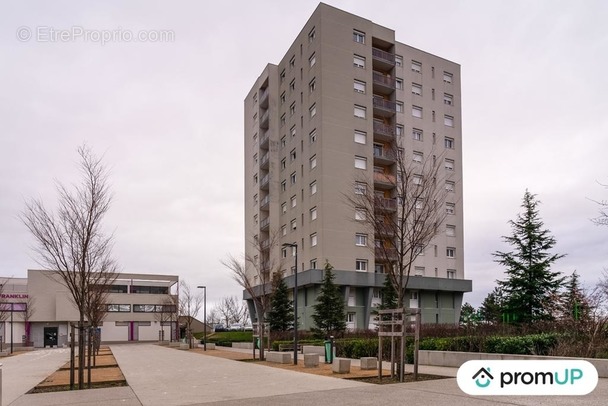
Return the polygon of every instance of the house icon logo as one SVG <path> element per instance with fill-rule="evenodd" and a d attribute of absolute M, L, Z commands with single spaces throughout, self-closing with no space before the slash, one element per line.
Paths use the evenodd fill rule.
<path fill-rule="evenodd" d="M 489 386 L 492 380 L 494 379 L 490 372 L 490 368 L 482 368 L 474 375 L 473 375 L 472 379 L 474 379 L 477 386 L 481 388 L 485 388 Z"/>

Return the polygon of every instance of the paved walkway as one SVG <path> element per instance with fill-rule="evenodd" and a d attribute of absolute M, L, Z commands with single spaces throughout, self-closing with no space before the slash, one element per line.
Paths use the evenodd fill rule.
<path fill-rule="evenodd" d="M 460 391 L 454 378 L 448 379 L 380 386 L 296 372 L 215 357 L 153 345 L 113 345 L 112 350 L 127 380 L 131 386 L 70 392 L 24 395 L 12 403 L 5 401 L 1 405 L 22 406 L 29 405 L 136 406 L 173 405 L 240 405 L 255 406 L 348 404 L 354 405 L 402 404 L 406 402 L 420 405 L 478 406 L 507 405 L 538 406 L 546 405 L 555 406 L 605 406 L 608 398 L 608 379 L 600 379 L 598 386 L 592 394 L 582 397 L 471 397 Z M 56 368 L 66 361 L 68 354 L 62 354 L 57 350 L 44 350 L 52 355 L 40 356 L 39 363 L 42 369 L 52 369 L 51 358 L 55 356 Z M 455 368 L 440 368 L 433 371 L 445 375 Z M 9 367 L 13 375 L 19 372 L 19 362 Z M 41 369 L 39 374 L 41 378 L 29 386 L 27 391 L 46 376 Z M 428 367 L 421 367 L 420 372 L 431 372 Z M 25 392 L 25 383 L 19 390 Z"/>

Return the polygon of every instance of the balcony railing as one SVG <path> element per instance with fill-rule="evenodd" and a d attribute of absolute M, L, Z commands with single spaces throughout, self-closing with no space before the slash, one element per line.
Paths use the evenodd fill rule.
<path fill-rule="evenodd" d="M 260 245 L 262 249 L 268 249 L 270 246 L 270 240 L 266 239 L 261 241 Z"/>
<path fill-rule="evenodd" d="M 382 135 L 388 137 L 395 137 L 396 133 L 396 128 L 394 125 L 390 125 L 379 122 L 374 122 L 373 125 L 373 129 L 375 134 Z"/>
<path fill-rule="evenodd" d="M 260 167 L 266 167 L 269 161 L 269 154 L 267 151 L 267 153 L 263 155 L 260 161 Z"/>
<path fill-rule="evenodd" d="M 269 139 L 269 134 L 268 132 L 264 132 L 260 138 L 260 147 L 264 148 L 265 147 L 267 146 Z"/>
<path fill-rule="evenodd" d="M 395 154 L 393 151 L 381 149 L 379 148 L 374 148 L 373 153 L 374 158 L 378 158 L 382 160 L 390 161 L 394 161 L 395 159 Z"/>
<path fill-rule="evenodd" d="M 260 229 L 267 229 L 269 226 L 270 219 L 268 217 L 263 219 L 260 222 Z"/>
<path fill-rule="evenodd" d="M 392 101 L 380 98 L 381 97 L 374 97 L 373 100 L 373 104 L 374 108 L 378 108 L 381 109 L 395 113 L 396 111 L 396 103 Z"/>
<path fill-rule="evenodd" d="M 376 48 L 372 48 L 372 57 L 377 60 L 379 60 L 393 66 L 395 65 L 395 55 L 392 53 Z"/>
<path fill-rule="evenodd" d="M 376 246 L 375 251 L 376 262 L 384 262 L 388 260 L 396 260 L 397 258 L 397 250 L 393 248 L 385 248 L 377 247 Z"/>
<path fill-rule="evenodd" d="M 266 174 L 261 180 L 260 184 L 260 188 L 262 189 L 266 189 L 268 188 L 269 180 L 269 174 Z"/>
<path fill-rule="evenodd" d="M 380 84 L 384 86 L 388 87 L 392 89 L 395 89 L 396 85 L 395 78 L 394 78 L 375 71 L 373 73 L 373 82 L 376 84 Z"/>
<path fill-rule="evenodd" d="M 375 209 L 377 210 L 388 211 L 396 211 L 397 207 L 397 200 L 394 198 L 375 197 Z"/>
<path fill-rule="evenodd" d="M 260 106 L 263 108 L 267 108 L 268 104 L 268 97 L 269 93 L 268 88 L 264 88 L 266 89 L 263 89 L 260 95 Z"/>
<path fill-rule="evenodd" d="M 395 185 L 396 183 L 396 178 L 394 175 L 382 173 L 374 172 L 374 182 L 377 183 L 388 184 Z"/>
<path fill-rule="evenodd" d="M 271 196 L 267 195 L 260 201 L 260 208 L 262 208 L 268 205 L 270 201 L 270 197 Z"/>
<path fill-rule="evenodd" d="M 267 110 L 262 116 L 260 120 L 260 127 L 265 129 L 269 128 L 269 111 Z"/>

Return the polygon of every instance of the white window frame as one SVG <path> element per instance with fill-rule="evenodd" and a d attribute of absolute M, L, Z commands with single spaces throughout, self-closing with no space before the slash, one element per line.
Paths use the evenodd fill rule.
<path fill-rule="evenodd" d="M 453 105 L 453 95 L 445 93 L 444 94 L 444 98 L 443 96 L 444 104 L 449 105 Z"/>
<path fill-rule="evenodd" d="M 313 93 L 316 89 L 316 77 L 309 82 L 309 93 Z"/>
<path fill-rule="evenodd" d="M 309 57 L 309 68 L 312 68 L 316 63 L 316 53 L 312 52 L 314 53 Z"/>
<path fill-rule="evenodd" d="M 309 117 L 312 118 L 316 115 L 316 103 L 314 103 L 309 109 Z"/>
<path fill-rule="evenodd" d="M 365 145 L 367 142 L 367 133 L 363 131 L 358 130 L 354 130 L 354 142 L 356 143 Z"/>
<path fill-rule="evenodd" d="M 363 247 L 363 246 L 367 246 L 368 239 L 368 235 L 363 233 L 356 233 L 355 238 L 355 245 Z"/>
<path fill-rule="evenodd" d="M 293 195 L 290 199 L 292 209 L 293 207 L 294 209 L 297 205 L 297 199 L 296 195 Z"/>
<path fill-rule="evenodd" d="M 404 113 L 404 103 L 401 101 L 396 101 L 396 112 L 400 113 Z"/>
<path fill-rule="evenodd" d="M 418 151 L 414 151 L 412 155 L 412 161 L 417 164 L 422 164 L 423 160 L 423 153 Z"/>
<path fill-rule="evenodd" d="M 448 127 L 454 127 L 454 117 L 449 115 L 444 115 L 444 125 Z"/>
<path fill-rule="evenodd" d="M 318 182 L 314 181 L 310 183 L 309 187 L 310 191 L 310 195 L 313 195 L 317 193 L 317 183 Z"/>
<path fill-rule="evenodd" d="M 318 244 L 318 236 L 316 232 L 310 235 L 310 244 L 312 248 Z"/>
<path fill-rule="evenodd" d="M 365 119 L 366 119 L 366 112 L 367 110 L 365 106 L 355 105 L 354 106 L 354 116 L 358 118 Z"/>
<path fill-rule="evenodd" d="M 419 106 L 412 106 L 412 116 L 416 118 L 422 118 L 423 116 L 423 108 Z"/>
<path fill-rule="evenodd" d="M 313 129 L 309 134 L 309 140 L 311 144 L 316 142 L 317 134 L 317 133 L 316 129 Z"/>
<path fill-rule="evenodd" d="M 454 171 L 454 168 L 455 162 L 453 159 L 445 158 L 444 165 L 446 170 L 449 171 Z"/>
<path fill-rule="evenodd" d="M 359 195 L 366 195 L 367 193 L 367 186 L 365 183 L 359 182 L 355 182 L 354 189 L 354 194 Z"/>
<path fill-rule="evenodd" d="M 451 237 L 455 237 L 456 235 L 456 226 L 454 225 L 446 225 L 446 236 Z"/>
<path fill-rule="evenodd" d="M 282 202 L 281 208 L 282 214 L 285 214 L 287 211 L 287 204 L 285 201 L 283 204 Z"/>
<path fill-rule="evenodd" d="M 403 57 L 399 55 L 395 55 L 395 63 L 397 67 L 402 67 L 403 65 Z"/>
<path fill-rule="evenodd" d="M 363 272 L 367 272 L 368 268 L 368 260 L 364 259 L 356 259 L 355 264 L 355 271 Z"/>
<path fill-rule="evenodd" d="M 455 182 L 451 181 L 446 181 L 445 184 L 445 190 L 450 193 L 454 193 L 455 191 Z"/>
<path fill-rule="evenodd" d="M 364 44 L 365 44 L 365 32 L 353 29 L 353 41 L 357 43 Z"/>
<path fill-rule="evenodd" d="M 316 168 L 317 165 L 317 161 L 316 154 L 309 159 L 310 164 L 310 168 L 311 170 Z"/>
<path fill-rule="evenodd" d="M 456 258 L 455 254 L 456 252 L 456 248 L 454 247 L 447 247 L 446 250 L 446 257 L 449 258 Z"/>
<path fill-rule="evenodd" d="M 402 78 L 396 78 L 395 81 L 395 85 L 397 90 L 403 90 L 404 86 L 404 83 Z"/>
<path fill-rule="evenodd" d="M 412 83 L 412 88 L 411 90 L 414 95 L 422 96 L 422 85 L 416 83 Z"/>
<path fill-rule="evenodd" d="M 353 65 L 358 68 L 365 69 L 366 59 L 365 57 L 358 55 L 355 54 L 353 58 Z"/>
<path fill-rule="evenodd" d="M 444 147 L 448 149 L 454 149 L 455 146 L 454 145 L 455 143 L 453 138 L 449 137 L 445 137 L 444 140 Z"/>
<path fill-rule="evenodd" d="M 412 60 L 411 63 L 411 69 L 412 71 L 417 73 L 421 73 L 422 67 L 422 63 Z"/>
<path fill-rule="evenodd" d="M 297 182 L 297 176 L 296 172 L 293 172 L 290 176 L 290 184 L 293 185 Z"/>
<path fill-rule="evenodd" d="M 366 92 L 366 82 L 355 79 L 354 82 L 354 91 L 358 93 L 365 94 Z"/>
<path fill-rule="evenodd" d="M 318 216 L 317 208 L 316 206 L 310 209 L 310 221 L 312 221 L 316 220 Z"/>
<path fill-rule="evenodd" d="M 454 269 L 448 269 L 446 273 L 448 279 L 456 279 L 456 270 Z"/>
<path fill-rule="evenodd" d="M 359 156 L 355 156 L 355 162 L 354 164 L 355 168 L 365 170 L 367 169 L 367 158 L 365 157 Z"/>
<path fill-rule="evenodd" d="M 366 219 L 366 213 L 365 209 L 361 208 L 355 208 L 355 214 L 354 219 L 357 221 L 365 221 Z"/>
<path fill-rule="evenodd" d="M 455 203 L 446 202 L 446 214 L 449 215 L 455 215 Z"/>
<path fill-rule="evenodd" d="M 423 130 L 417 129 L 418 128 L 413 128 L 412 131 L 412 139 L 416 141 L 423 141 Z"/>
<path fill-rule="evenodd" d="M 290 226 L 292 230 L 296 230 L 297 228 L 297 221 L 296 219 L 292 219 L 290 222 Z"/>
<path fill-rule="evenodd" d="M 451 84 L 453 81 L 453 76 L 451 73 L 443 71 L 443 82 L 449 84 Z"/>

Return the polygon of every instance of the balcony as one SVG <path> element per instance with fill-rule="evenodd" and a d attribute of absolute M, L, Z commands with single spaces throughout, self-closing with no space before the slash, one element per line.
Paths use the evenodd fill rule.
<path fill-rule="evenodd" d="M 390 70 L 394 67 L 396 63 L 394 54 L 375 47 L 372 50 L 373 66 L 385 70 Z"/>
<path fill-rule="evenodd" d="M 270 200 L 270 195 L 266 195 L 260 202 L 260 210 L 268 211 L 269 204 Z"/>
<path fill-rule="evenodd" d="M 264 129 L 268 129 L 269 127 L 269 112 L 270 111 L 266 110 L 260 119 L 260 128 Z"/>
<path fill-rule="evenodd" d="M 394 198 L 392 198 L 376 197 L 374 203 L 375 203 L 374 207 L 376 211 L 387 212 L 395 212 L 397 209 L 397 200 Z"/>
<path fill-rule="evenodd" d="M 377 189 L 393 189 L 396 185 L 396 178 L 394 175 L 382 173 L 374 172 L 374 187 Z"/>
<path fill-rule="evenodd" d="M 393 151 L 385 149 L 380 147 L 374 147 L 373 152 L 374 161 L 374 165 L 390 165 L 394 163 L 396 159 Z"/>
<path fill-rule="evenodd" d="M 388 141 L 392 141 L 395 139 L 396 131 L 396 127 L 393 125 L 385 124 L 381 122 L 374 121 L 373 126 L 374 138 L 379 140 Z"/>
<path fill-rule="evenodd" d="M 269 137 L 269 132 L 267 131 L 263 133 L 262 134 L 260 138 L 260 148 L 264 149 L 268 149 Z"/>
<path fill-rule="evenodd" d="M 396 104 L 395 102 L 378 97 L 374 97 L 373 100 L 374 115 L 385 117 L 391 117 L 395 115 L 396 111 Z"/>
<path fill-rule="evenodd" d="M 262 89 L 259 97 L 260 103 L 260 107 L 266 109 L 268 108 L 268 104 L 269 94 L 268 88 L 264 88 L 266 89 Z"/>
<path fill-rule="evenodd" d="M 260 244 L 261 249 L 266 250 L 270 247 L 270 240 L 268 239 L 264 240 L 262 240 Z"/>
<path fill-rule="evenodd" d="M 384 262 L 393 261 L 397 260 L 397 250 L 393 248 L 389 248 L 375 247 L 374 253 L 375 255 L 375 262 Z"/>
<path fill-rule="evenodd" d="M 269 152 L 266 152 L 262 157 L 260 161 L 260 168 L 265 169 L 267 169 L 269 165 Z"/>
<path fill-rule="evenodd" d="M 396 86 L 395 82 L 395 78 L 389 76 L 379 72 L 373 71 L 373 86 L 374 84 L 373 90 L 375 94 L 382 94 L 389 95 L 395 90 Z"/>
<path fill-rule="evenodd" d="M 265 230 L 269 229 L 269 224 L 270 220 L 268 216 L 260 221 L 260 230 Z"/>
<path fill-rule="evenodd" d="M 260 184 L 260 189 L 264 190 L 268 190 L 269 188 L 269 174 L 267 174 L 261 179 Z"/>

